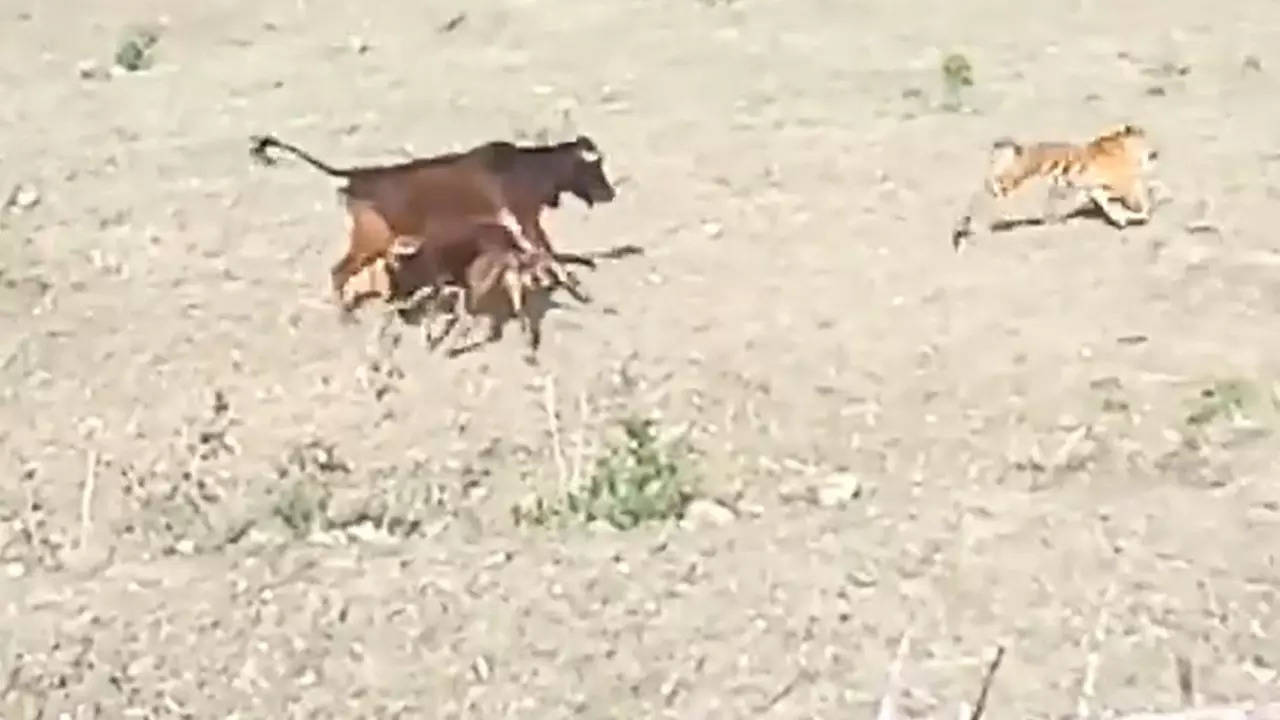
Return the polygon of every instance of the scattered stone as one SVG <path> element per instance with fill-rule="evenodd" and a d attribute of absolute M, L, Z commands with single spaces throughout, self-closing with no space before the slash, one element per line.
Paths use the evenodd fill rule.
<path fill-rule="evenodd" d="M 481 566 L 485 568 L 490 568 L 508 564 L 514 557 L 513 553 L 507 550 L 503 550 L 494 553 L 481 562 Z"/>
<path fill-rule="evenodd" d="M 842 506 L 861 496 L 862 487 L 859 479 L 850 473 L 835 473 L 823 480 L 815 489 L 815 499 L 818 505 L 827 508 L 833 508 Z"/>
<path fill-rule="evenodd" d="M 468 17 L 466 12 L 459 12 L 448 20 L 438 28 L 438 31 L 442 33 L 448 33 L 454 31 L 464 23 Z"/>
<path fill-rule="evenodd" d="M 721 527 L 727 525 L 736 519 L 736 513 L 731 509 L 718 501 L 709 499 L 696 499 L 686 507 L 682 524 L 688 529 L 699 529 L 711 527 Z"/>
<path fill-rule="evenodd" d="M 387 546 L 396 543 L 397 539 L 371 522 L 367 521 L 351 525 L 347 530 L 348 537 L 366 544 Z"/>
<path fill-rule="evenodd" d="M 18 213 L 29 211 L 39 205 L 42 199 L 40 191 L 33 185 L 25 183 L 15 185 L 5 202 L 3 208 L 10 211 Z"/>
<path fill-rule="evenodd" d="M 597 519 L 590 522 L 587 526 L 590 531 L 594 533 L 612 534 L 617 532 L 617 528 L 607 521 L 602 519 Z"/>
<path fill-rule="evenodd" d="M 620 89 L 605 83 L 600 90 L 600 102 L 607 104 L 622 101 L 622 92 Z"/>
<path fill-rule="evenodd" d="M 109 79 L 110 75 L 109 71 L 101 65 L 98 61 L 91 59 L 86 59 L 78 63 L 76 67 L 76 72 L 79 78 L 87 80 L 102 80 Z"/>
<path fill-rule="evenodd" d="M 472 674 L 476 682 L 483 683 L 487 682 L 492 675 L 492 670 L 490 662 L 485 656 L 482 655 L 475 658 L 471 666 Z"/>

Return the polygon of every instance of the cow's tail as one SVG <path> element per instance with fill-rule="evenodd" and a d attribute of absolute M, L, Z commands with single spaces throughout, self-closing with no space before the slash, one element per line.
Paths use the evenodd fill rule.
<path fill-rule="evenodd" d="M 320 171 L 330 176 L 345 178 L 350 177 L 354 171 L 350 169 L 337 168 L 326 163 L 298 147 L 289 143 L 282 141 L 271 135 L 254 135 L 250 137 L 250 155 L 259 162 L 268 166 L 276 164 L 277 159 L 268 154 L 269 150 L 278 149 L 293 155 Z"/>

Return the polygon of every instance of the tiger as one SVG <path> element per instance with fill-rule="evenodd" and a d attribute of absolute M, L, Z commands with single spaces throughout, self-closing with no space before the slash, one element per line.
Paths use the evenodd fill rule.
<path fill-rule="evenodd" d="M 992 230 L 991 207 L 994 201 L 1002 200 L 1033 178 L 1045 178 L 1051 182 L 1042 222 L 1058 223 L 1087 203 L 1095 204 L 1115 227 L 1122 228 L 1131 223 L 1144 223 L 1150 219 L 1152 208 L 1151 190 L 1164 184 L 1146 179 L 1160 157 L 1142 126 L 1128 123 L 1110 127 L 1082 144 L 1047 140 L 1024 145 L 1005 135 L 992 143 L 986 178 L 982 189 L 974 193 L 966 212 L 955 225 L 952 234 L 953 249 L 960 251 L 963 240 L 973 233 L 974 215 L 980 213 L 984 232 Z"/>

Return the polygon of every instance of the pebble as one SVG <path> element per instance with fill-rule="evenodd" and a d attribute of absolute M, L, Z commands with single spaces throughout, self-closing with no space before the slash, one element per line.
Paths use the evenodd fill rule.
<path fill-rule="evenodd" d="M 5 204 L 5 208 L 18 212 L 23 212 L 34 208 L 41 202 L 41 195 L 39 191 L 35 186 L 23 183 L 19 183 L 12 190 Z"/>
<path fill-rule="evenodd" d="M 79 78 L 89 80 L 97 80 L 108 79 L 110 75 L 109 71 L 100 64 L 97 60 L 91 59 L 85 59 L 76 64 L 76 72 Z"/>
<path fill-rule="evenodd" d="M 824 480 L 818 485 L 815 491 L 816 500 L 819 505 L 826 508 L 833 508 L 842 506 L 861 496 L 862 488 L 860 480 L 850 473 L 835 473 Z"/>
<path fill-rule="evenodd" d="M 737 518 L 736 513 L 731 509 L 718 501 L 707 499 L 696 499 L 690 503 L 685 510 L 682 524 L 688 529 L 696 529 L 725 526 Z"/>

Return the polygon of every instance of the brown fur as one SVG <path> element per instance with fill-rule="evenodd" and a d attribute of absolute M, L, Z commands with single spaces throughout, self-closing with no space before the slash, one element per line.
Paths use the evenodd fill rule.
<path fill-rule="evenodd" d="M 464 313 L 471 318 L 485 316 L 491 321 L 487 343 L 499 340 L 506 322 L 513 318 L 520 317 L 528 335 L 530 359 L 536 354 L 541 342 L 541 322 L 547 295 L 552 288 L 566 284 L 562 271 L 547 252 L 539 249 L 529 252 L 521 248 L 511 230 L 501 223 L 459 223 L 435 228 L 427 238 L 398 238 L 387 265 L 391 300 L 402 307 L 402 316 L 408 321 L 418 308 L 449 311 L 450 317 L 444 330 L 429 343 L 434 349 L 444 340 L 463 318 L 456 305 L 460 294 Z M 479 347 L 480 342 L 449 352 L 454 355 Z"/>
<path fill-rule="evenodd" d="M 570 142 L 544 146 L 518 146 L 504 142 L 489 142 L 461 153 L 449 153 L 393 165 L 346 168 L 333 167 L 297 147 L 270 136 L 254 136 L 251 154 L 266 165 L 276 163 L 267 153 L 272 149 L 287 151 L 326 174 L 347 180 L 339 192 L 345 200 L 351 224 L 347 253 L 331 268 L 332 289 L 345 313 L 353 309 L 362 295 L 345 301 L 343 289 L 350 279 L 388 252 L 397 238 L 429 236 L 435 224 L 465 220 L 503 223 L 511 229 L 524 250 L 541 249 L 551 255 L 554 263 L 567 262 L 595 266 L 587 256 L 555 253 L 539 220 L 543 207 L 558 207 L 560 195 L 569 191 L 589 206 L 613 200 L 617 193 L 603 172 L 600 152 L 592 140 L 583 135 Z M 577 280 L 565 273 L 576 287 Z"/>
<path fill-rule="evenodd" d="M 995 200 L 1002 200 L 1033 179 L 1044 178 L 1052 183 L 1049 200 L 1042 221 L 1057 222 L 1086 203 L 1094 203 L 1117 228 L 1135 222 L 1145 222 L 1150 218 L 1151 202 L 1146 175 L 1153 167 L 1158 155 L 1150 145 L 1144 129 L 1131 123 L 1111 128 L 1082 144 L 1059 142 L 1039 142 L 1025 145 L 1008 138 L 1002 138 L 993 143 L 984 186 L 971 200 L 968 211 L 957 223 L 952 235 L 953 246 L 959 251 L 963 239 L 972 233 L 974 216 L 981 213 L 983 229 L 990 231 L 991 206 Z"/>

